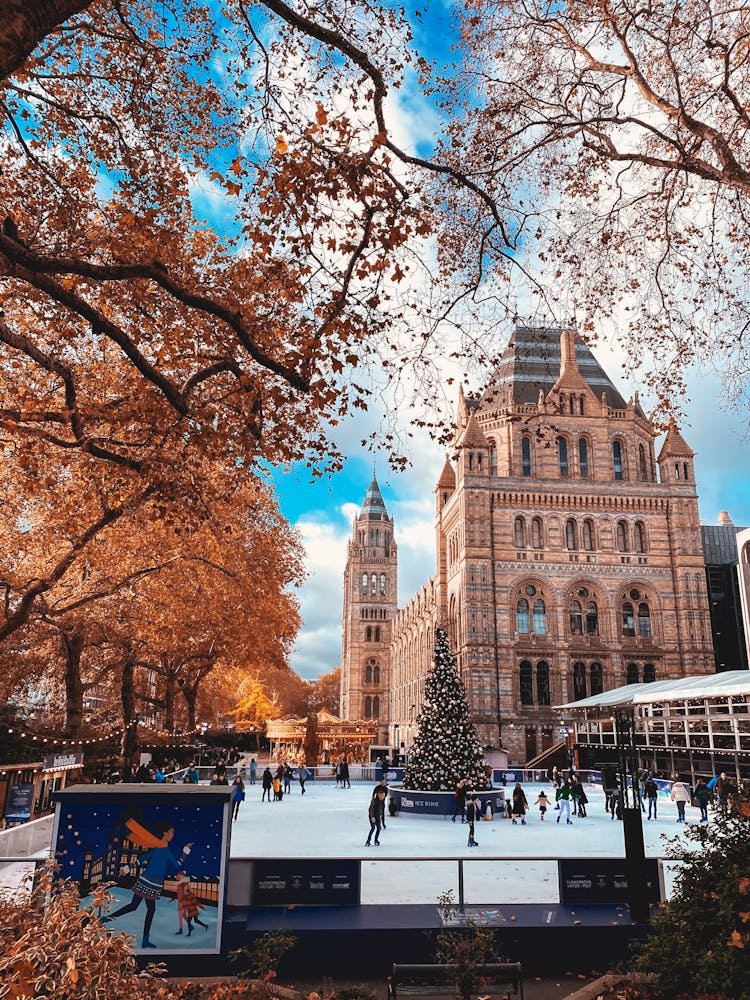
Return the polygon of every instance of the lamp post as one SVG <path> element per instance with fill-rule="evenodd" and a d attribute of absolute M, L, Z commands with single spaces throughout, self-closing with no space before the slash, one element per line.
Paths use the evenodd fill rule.
<path fill-rule="evenodd" d="M 635 714 L 632 708 L 615 709 L 615 722 L 619 763 L 620 788 L 628 891 L 628 902 L 631 919 L 637 923 L 648 923 L 650 919 L 641 809 L 638 793 L 638 772 L 635 736 Z M 628 788 L 628 776 L 632 787 Z"/>

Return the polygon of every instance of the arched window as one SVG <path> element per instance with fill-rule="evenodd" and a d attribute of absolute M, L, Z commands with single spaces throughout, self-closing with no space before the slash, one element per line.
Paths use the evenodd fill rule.
<path fill-rule="evenodd" d="M 365 683 L 368 685 L 372 683 L 372 667 L 368 664 L 365 671 Z"/>
<path fill-rule="evenodd" d="M 577 533 L 577 525 L 575 520 L 571 518 L 566 521 L 565 530 L 565 536 L 566 548 L 569 550 L 577 550 L 578 546 Z"/>
<path fill-rule="evenodd" d="M 364 704 L 364 718 L 367 719 L 371 718 L 372 714 L 372 700 L 369 695 L 365 697 Z"/>
<path fill-rule="evenodd" d="M 527 436 L 523 436 L 521 441 L 522 463 L 522 475 L 525 477 L 530 477 L 532 473 L 531 444 L 531 439 Z"/>
<path fill-rule="evenodd" d="M 371 594 L 376 596 L 377 590 L 377 574 L 372 573 L 371 578 Z"/>
<path fill-rule="evenodd" d="M 543 548 L 543 527 L 541 517 L 533 517 L 531 524 L 531 533 L 532 547 L 535 549 L 539 549 Z"/>
<path fill-rule="evenodd" d="M 568 455 L 568 443 L 566 438 L 561 436 L 557 438 L 557 443 L 559 462 L 560 476 L 564 478 L 568 476 L 569 472 Z"/>
<path fill-rule="evenodd" d="M 651 683 L 655 681 L 655 668 L 654 664 L 650 663 L 646 663 L 643 668 L 643 683 Z"/>
<path fill-rule="evenodd" d="M 586 551 L 593 551 L 595 547 L 595 540 L 594 523 L 589 517 L 583 521 L 582 530 L 582 539 L 583 549 Z"/>
<path fill-rule="evenodd" d="M 376 665 L 373 670 L 373 682 L 376 686 L 380 684 L 380 669 L 379 665 Z"/>
<path fill-rule="evenodd" d="M 649 477 L 648 474 L 648 468 L 646 450 L 643 444 L 639 444 L 638 452 L 639 458 L 639 473 L 641 481 L 647 481 Z"/>
<path fill-rule="evenodd" d="M 680 465 L 677 461 L 674 464 L 674 476 L 675 480 L 679 480 L 680 478 Z"/>
<path fill-rule="evenodd" d="M 516 629 L 518 633 L 529 633 L 529 602 L 524 598 L 520 598 L 517 603 L 516 614 Z"/>
<path fill-rule="evenodd" d="M 537 663 L 536 670 L 537 692 L 537 704 L 542 705 L 550 705 L 549 664 L 543 660 Z"/>
<path fill-rule="evenodd" d="M 590 666 L 590 690 L 592 696 L 603 692 L 603 672 L 601 663 L 597 662 L 593 662 Z"/>
<path fill-rule="evenodd" d="M 374 642 L 379 643 L 381 639 L 381 634 L 380 626 L 375 626 L 374 631 Z"/>
<path fill-rule="evenodd" d="M 386 575 L 381 573 L 380 578 L 380 594 L 385 596 L 386 592 Z"/>
<path fill-rule="evenodd" d="M 635 637 L 635 618 L 633 605 L 628 601 L 624 601 L 622 605 L 622 634 L 627 637 Z"/>
<path fill-rule="evenodd" d="M 637 521 L 634 526 L 634 547 L 636 552 L 643 553 L 647 552 L 646 531 L 644 523 L 640 521 Z"/>
<path fill-rule="evenodd" d="M 497 474 L 498 459 L 497 458 L 497 447 L 493 439 L 490 443 L 490 465 L 491 475 L 496 476 Z"/>
<path fill-rule="evenodd" d="M 531 662 L 525 660 L 520 663 L 519 670 L 520 692 L 520 699 L 521 705 L 533 705 L 533 681 L 532 666 Z"/>
<path fill-rule="evenodd" d="M 373 697 L 372 706 L 372 715 L 375 719 L 379 718 L 380 710 L 380 699 L 377 695 Z"/>
<path fill-rule="evenodd" d="M 615 480 L 623 480 L 623 461 L 622 444 L 618 439 L 613 442 L 613 458 L 614 476 Z"/>
<path fill-rule="evenodd" d="M 544 600 L 538 599 L 534 601 L 533 612 L 533 629 L 535 634 L 540 635 L 546 634 L 546 610 Z"/>
<path fill-rule="evenodd" d="M 626 685 L 635 684 L 639 683 L 639 669 L 637 663 L 628 663 L 626 669 Z"/>
<path fill-rule="evenodd" d="M 573 664 L 573 686 L 574 700 L 581 700 L 587 697 L 586 674 L 586 668 L 584 663 L 579 661 Z"/>
<path fill-rule="evenodd" d="M 650 638 L 652 633 L 651 630 L 651 619 L 649 605 L 645 602 L 640 602 L 638 609 L 638 633 L 641 638 Z"/>
<path fill-rule="evenodd" d="M 365 641 L 367 642 L 371 642 L 372 640 L 372 629 L 371 625 L 366 627 L 365 637 Z"/>
<path fill-rule="evenodd" d="M 589 474 L 588 441 L 585 438 L 581 437 L 578 442 L 579 458 L 579 464 L 580 476 L 583 478 L 588 478 Z"/>
<path fill-rule="evenodd" d="M 688 463 L 683 463 L 683 477 L 686 482 L 689 478 L 688 471 Z"/>
<path fill-rule="evenodd" d="M 581 635 L 583 631 L 583 623 L 582 606 L 578 600 L 571 600 L 569 607 L 569 626 L 571 635 Z"/>
<path fill-rule="evenodd" d="M 626 521 L 622 520 L 617 522 L 616 531 L 616 541 L 618 551 L 625 553 L 629 551 L 628 525 Z"/>
<path fill-rule="evenodd" d="M 515 518 L 514 527 L 514 539 L 516 548 L 522 549 L 526 547 L 526 529 L 524 517 L 519 516 Z"/>
<path fill-rule="evenodd" d="M 363 573 L 362 578 L 362 591 L 367 594 L 369 582 L 369 576 L 367 573 Z"/>
<path fill-rule="evenodd" d="M 586 606 L 586 631 L 588 635 L 594 635 L 598 633 L 598 608 L 596 602 L 592 601 L 589 601 Z"/>

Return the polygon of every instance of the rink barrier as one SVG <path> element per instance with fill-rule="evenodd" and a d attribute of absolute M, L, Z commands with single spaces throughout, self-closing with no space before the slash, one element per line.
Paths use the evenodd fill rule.
<path fill-rule="evenodd" d="M 557 896 L 543 902 L 551 904 L 573 902 L 578 905 L 626 904 L 628 892 L 625 857 L 610 858 L 498 855 L 448 858 L 441 856 L 408 857 L 377 854 L 376 858 L 312 860 L 308 857 L 268 859 L 230 857 L 229 861 L 226 904 L 228 908 L 238 910 L 271 906 L 289 907 L 310 905 L 325 906 L 362 906 L 362 864 L 389 865 L 455 864 L 456 906 L 462 914 L 467 905 L 484 905 L 481 900 L 472 901 L 466 897 L 465 865 L 492 865 L 496 873 L 497 864 L 547 864 L 557 872 L 557 878 L 550 881 L 549 890 L 557 890 Z M 649 900 L 657 904 L 666 898 L 664 871 L 664 860 L 677 864 L 679 859 L 646 858 Z M 492 905 L 506 905 L 508 901 L 498 898 Z M 436 899 L 422 899 L 423 904 L 435 903 Z M 383 903 L 397 907 L 403 903 Z"/>

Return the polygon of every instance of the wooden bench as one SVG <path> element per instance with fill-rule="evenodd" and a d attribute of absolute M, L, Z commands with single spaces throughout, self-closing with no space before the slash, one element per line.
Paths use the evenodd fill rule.
<path fill-rule="evenodd" d="M 461 996 L 462 992 L 457 981 L 455 966 L 435 964 L 394 964 L 392 974 L 388 979 L 388 1000 L 397 1000 L 401 997 L 438 996 L 452 997 Z M 521 963 L 490 963 L 477 966 L 474 974 L 475 984 L 471 991 L 471 997 L 491 997 L 506 1000 L 516 996 L 523 1000 L 523 984 Z"/>

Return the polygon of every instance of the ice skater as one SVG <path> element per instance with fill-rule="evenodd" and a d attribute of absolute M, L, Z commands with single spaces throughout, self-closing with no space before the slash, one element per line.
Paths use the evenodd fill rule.
<path fill-rule="evenodd" d="M 516 816 L 520 818 L 522 825 L 525 825 L 525 815 L 528 808 L 528 802 L 520 782 L 517 782 L 513 790 L 512 797 L 512 822 L 515 826 L 517 822 Z"/>
<path fill-rule="evenodd" d="M 271 802 L 271 793 L 273 786 L 273 778 L 272 773 L 269 767 L 266 767 L 263 772 L 262 777 L 262 797 L 261 801 L 267 800 L 266 801 Z"/>
<path fill-rule="evenodd" d="M 557 790 L 556 797 L 560 810 L 556 821 L 559 823 L 564 814 L 566 818 L 566 824 L 571 824 L 570 811 L 571 790 L 569 780 L 565 778 L 562 784 Z"/>
<path fill-rule="evenodd" d="M 476 799 L 476 795 L 472 793 L 466 806 L 466 822 L 469 824 L 467 846 L 471 847 L 475 846 L 479 846 L 475 838 L 475 823 L 481 818 L 480 809 Z"/>
<path fill-rule="evenodd" d="M 232 816 L 233 820 L 237 819 L 241 803 L 245 800 L 245 786 L 239 774 L 234 779 L 232 785 L 232 794 L 231 798 L 233 815 Z"/>
<path fill-rule="evenodd" d="M 379 838 L 384 819 L 385 805 L 385 791 L 379 787 L 371 799 L 368 811 L 368 817 L 370 824 L 370 830 L 364 846 L 371 846 L 373 831 L 375 834 L 374 842 L 375 846 L 380 846 Z"/>
<path fill-rule="evenodd" d="M 549 804 L 549 799 L 544 791 L 542 790 L 533 805 L 535 806 L 539 805 L 540 821 L 544 821 L 546 812 Z"/>
<path fill-rule="evenodd" d="M 657 784 L 652 776 L 648 776 L 644 785 L 644 791 L 645 797 L 648 801 L 648 809 L 647 822 L 652 819 L 657 820 L 657 810 L 658 788 Z"/>

